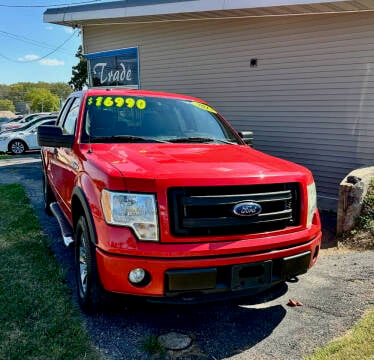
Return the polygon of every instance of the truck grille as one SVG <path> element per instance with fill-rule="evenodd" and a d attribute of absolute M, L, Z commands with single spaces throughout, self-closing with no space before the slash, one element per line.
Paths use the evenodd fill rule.
<path fill-rule="evenodd" d="M 299 212 L 300 206 L 299 185 L 295 183 L 288 183 L 284 184 L 274 184 L 239 186 L 195 187 L 172 188 L 168 189 L 169 212 L 171 221 L 170 226 L 171 233 L 176 237 L 199 236 L 208 236 L 246 234 L 274 231 L 283 229 L 289 226 L 299 225 Z M 252 201 L 261 205 L 262 209 L 260 214 L 248 217 L 238 216 L 233 213 L 233 206 L 244 201 Z"/>

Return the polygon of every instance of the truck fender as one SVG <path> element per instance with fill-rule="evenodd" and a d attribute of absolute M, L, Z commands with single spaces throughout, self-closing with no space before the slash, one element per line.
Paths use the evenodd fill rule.
<path fill-rule="evenodd" d="M 73 225 L 75 229 L 75 227 L 82 210 L 84 216 L 85 216 L 90 234 L 90 239 L 96 246 L 97 242 L 97 235 L 93 217 L 87 198 L 85 194 L 82 189 L 78 186 L 73 188 L 72 199 L 72 215 Z M 81 211 L 78 211 L 80 207 Z"/>

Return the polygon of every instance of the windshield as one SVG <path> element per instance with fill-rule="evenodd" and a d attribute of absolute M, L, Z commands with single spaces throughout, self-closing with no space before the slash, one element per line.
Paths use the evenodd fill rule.
<path fill-rule="evenodd" d="M 103 96 L 89 96 L 86 103 L 84 129 L 82 136 L 82 142 L 169 142 L 190 143 L 194 142 L 209 143 L 241 144 L 238 138 L 226 123 L 222 120 L 214 109 L 203 103 L 187 100 L 151 97 L 125 96 Z"/>
<path fill-rule="evenodd" d="M 33 114 L 29 115 L 23 118 L 24 121 L 27 122 L 31 121 L 40 116 L 39 114 Z"/>
<path fill-rule="evenodd" d="M 40 114 L 31 114 L 29 115 L 28 115 L 24 117 L 12 120 L 12 122 L 17 122 L 26 123 L 40 116 Z"/>

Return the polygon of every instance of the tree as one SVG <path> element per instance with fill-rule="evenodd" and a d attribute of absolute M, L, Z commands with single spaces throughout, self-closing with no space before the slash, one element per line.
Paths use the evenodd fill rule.
<path fill-rule="evenodd" d="M 0 110 L 8 110 L 14 112 L 15 112 L 15 107 L 12 101 L 7 99 L 0 99 Z"/>
<path fill-rule="evenodd" d="M 24 100 L 25 95 L 29 89 L 24 86 L 24 83 L 17 83 L 9 86 L 9 97 L 13 102 L 22 101 Z"/>
<path fill-rule="evenodd" d="M 3 99 L 9 99 L 9 87 L 8 85 L 0 84 L 0 98 Z"/>
<path fill-rule="evenodd" d="M 13 103 L 25 101 L 25 97 L 28 92 L 36 88 L 41 88 L 50 90 L 52 94 L 56 95 L 64 101 L 72 91 L 71 87 L 67 83 L 59 82 L 52 83 L 42 82 L 38 82 L 34 83 L 30 82 L 19 82 L 14 84 L 8 85 L 4 85 L 0 84 L 0 99 L 10 99 Z"/>
<path fill-rule="evenodd" d="M 59 99 L 57 95 L 52 94 L 50 90 L 42 88 L 35 88 L 27 92 L 25 99 L 31 103 L 30 107 L 32 111 L 38 112 L 40 111 L 42 112 L 55 111 L 59 110 Z"/>
<path fill-rule="evenodd" d="M 54 83 L 48 84 L 48 87 L 52 94 L 53 94 L 57 95 L 60 99 L 64 100 L 69 96 L 72 91 L 71 87 L 66 83 L 60 82 L 56 82 L 58 83 Z"/>
<path fill-rule="evenodd" d="M 77 52 L 75 56 L 79 59 L 79 63 L 76 65 L 72 67 L 72 75 L 71 79 L 69 83 L 75 91 L 80 90 L 82 90 L 88 83 L 87 61 L 84 57 L 83 54 L 83 50 L 81 45 L 80 45 Z"/>

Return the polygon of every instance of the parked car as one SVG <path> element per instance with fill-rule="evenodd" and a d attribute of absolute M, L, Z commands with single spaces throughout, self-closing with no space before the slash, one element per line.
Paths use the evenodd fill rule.
<path fill-rule="evenodd" d="M 35 150 L 40 148 L 37 142 L 37 130 L 38 126 L 42 125 L 51 125 L 55 124 L 57 117 L 55 116 L 43 116 L 35 119 L 22 127 L 17 129 L 12 129 L 8 131 L 0 133 L 0 152 L 9 152 L 16 155 L 19 155 L 23 153 L 27 150 Z"/>
<path fill-rule="evenodd" d="M 5 110 L 0 110 L 0 124 L 3 123 L 7 122 L 13 119 L 17 118 L 19 117 L 12 112 L 13 111 Z"/>
<path fill-rule="evenodd" d="M 8 117 L 0 117 L 0 124 L 7 123 L 12 120 Z"/>
<path fill-rule="evenodd" d="M 19 116 L 12 118 L 4 116 L 3 116 L 1 117 L 0 118 L 0 125 L 8 123 L 22 119 L 22 116 Z"/>
<path fill-rule="evenodd" d="M 12 122 L 16 122 L 24 118 L 24 116 L 20 115 L 19 116 L 12 118 L 7 118 L 7 120 L 3 122 L 8 122 L 8 123 Z"/>
<path fill-rule="evenodd" d="M 32 120 L 24 124 L 22 124 L 22 126 L 18 128 L 15 128 L 9 129 L 1 133 L 0 134 L 0 135 L 5 133 L 12 132 L 18 132 L 22 130 L 30 128 L 32 126 L 37 123 L 41 122 L 41 121 L 50 119 L 51 120 L 57 120 L 57 116 L 55 115 L 41 115 L 43 116 L 38 116 L 36 117 Z"/>
<path fill-rule="evenodd" d="M 72 94 L 65 104 L 55 126 L 39 126 L 38 141 L 42 148 L 43 189 L 45 210 L 54 214 L 59 221 L 65 245 L 75 245 L 76 280 L 79 303 L 83 310 L 90 312 L 103 306 L 108 292 L 142 296 L 169 302 L 203 301 L 254 294 L 306 272 L 317 261 L 321 240 L 321 225 L 316 203 L 316 189 L 311 171 L 301 166 L 254 150 L 244 142 L 247 132 L 237 133 L 217 111 L 203 100 L 182 95 L 121 89 L 92 89 Z"/>
<path fill-rule="evenodd" d="M 0 128 L 1 132 L 6 131 L 10 129 L 14 129 L 19 128 L 28 123 L 36 118 L 42 116 L 51 115 L 55 115 L 57 114 L 47 113 L 49 112 L 45 112 L 43 113 L 36 113 L 30 114 L 20 118 L 11 120 L 6 123 L 2 124 Z"/>

